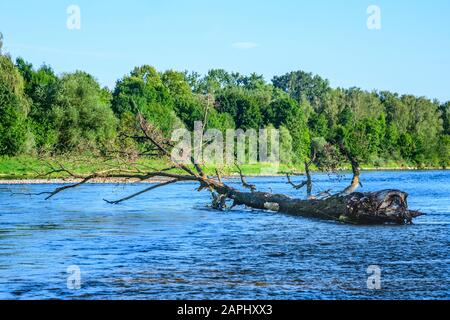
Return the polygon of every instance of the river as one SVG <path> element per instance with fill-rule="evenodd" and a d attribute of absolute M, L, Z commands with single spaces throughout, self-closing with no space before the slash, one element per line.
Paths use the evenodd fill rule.
<path fill-rule="evenodd" d="M 383 172 L 363 172 L 363 192 L 391 188 L 404 190 L 409 193 L 409 207 L 428 213 L 409 226 L 355 226 L 267 212 L 237 208 L 227 212 L 208 210 L 209 194 L 195 191 L 197 185 L 186 183 L 168 186 L 116 206 L 105 203 L 102 198 L 113 200 L 143 188 L 138 185 L 91 184 L 61 194 L 47 202 L 43 197 L 28 194 L 51 190 L 57 185 L 0 185 L 0 299 L 450 299 L 450 171 L 387 171 Z M 282 177 L 249 179 L 263 191 L 271 190 L 292 195 L 304 196 L 290 187 Z M 338 189 L 349 182 L 322 174 L 314 176 L 316 192 L 334 187 Z M 380 272 L 380 289 L 368 289 L 368 266 L 375 266 Z"/>

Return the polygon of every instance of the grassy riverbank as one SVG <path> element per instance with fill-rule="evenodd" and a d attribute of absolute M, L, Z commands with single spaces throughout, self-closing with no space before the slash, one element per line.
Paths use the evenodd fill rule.
<path fill-rule="evenodd" d="M 132 164 L 117 159 L 111 160 L 95 157 L 82 157 L 78 158 L 70 157 L 54 157 L 40 158 L 25 156 L 19 157 L 0 157 L 0 180 L 19 180 L 44 178 L 47 179 L 62 179 L 70 177 L 67 173 L 61 172 L 56 172 L 46 176 L 48 172 L 52 171 L 52 166 L 57 169 L 61 165 L 75 174 L 80 175 L 86 175 L 98 171 L 110 169 L 112 167 L 120 166 L 123 170 L 128 169 L 139 168 L 143 171 L 151 171 L 160 170 L 171 166 L 166 161 L 159 159 L 139 159 Z M 271 176 L 288 172 L 301 172 L 304 170 L 303 166 L 281 165 L 278 167 L 271 164 L 259 164 L 250 165 L 242 165 L 243 174 L 251 176 Z M 363 165 L 363 170 L 403 170 L 426 169 L 442 169 L 440 168 L 418 168 L 412 165 L 400 163 L 390 162 L 378 167 L 371 165 Z M 237 174 L 235 166 L 221 168 L 222 175 L 227 176 L 231 176 Z M 215 167 L 206 167 L 206 172 L 211 175 L 215 174 Z M 350 169 L 344 167 L 343 170 Z"/>
<path fill-rule="evenodd" d="M 55 157 L 39 158 L 24 156 L 18 157 L 0 157 L 0 180 L 43 179 L 41 178 L 58 179 L 62 179 L 70 177 L 66 172 L 56 172 L 48 175 L 48 173 L 62 166 L 77 175 L 86 175 L 95 172 L 109 169 L 113 167 L 119 167 L 124 170 L 130 170 L 138 168 L 144 172 L 161 170 L 173 166 L 166 161 L 161 159 L 139 159 L 132 163 L 121 160 L 113 159 L 114 160 L 95 157 L 83 157 L 77 158 Z M 302 167 L 297 168 L 293 166 L 281 165 L 278 167 L 271 164 L 256 164 L 254 165 L 242 165 L 242 170 L 245 175 L 258 176 L 271 175 L 275 175 L 281 172 L 302 171 Z M 236 167 L 226 166 L 220 169 L 223 176 L 230 176 L 236 174 Z M 205 166 L 206 173 L 210 175 L 215 175 L 215 168 L 212 166 Z M 177 168 L 172 172 L 181 172 Z"/>

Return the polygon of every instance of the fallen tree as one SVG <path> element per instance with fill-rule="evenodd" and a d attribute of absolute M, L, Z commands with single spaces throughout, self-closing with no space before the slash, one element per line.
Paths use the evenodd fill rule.
<path fill-rule="evenodd" d="M 225 184 L 217 169 L 215 176 L 207 176 L 202 167 L 191 158 L 191 165 L 174 162 L 172 166 L 162 170 L 123 170 L 118 167 L 84 176 L 77 175 L 60 165 L 52 169 L 48 174 L 55 172 L 65 172 L 72 178 L 78 178 L 79 182 L 61 187 L 46 193 L 48 200 L 63 191 L 80 186 L 90 181 L 101 178 L 118 178 L 145 181 L 155 178 L 164 178 L 164 182 L 154 184 L 136 193 L 119 200 L 104 200 L 111 204 L 118 204 L 158 188 L 183 181 L 199 183 L 198 191 L 207 190 L 212 194 L 212 208 L 220 210 L 231 209 L 237 206 L 244 206 L 255 209 L 266 210 L 288 214 L 358 224 L 377 224 L 392 223 L 399 224 L 412 223 L 413 219 L 423 214 L 422 213 L 408 209 L 407 199 L 408 195 L 404 192 L 397 190 L 385 190 L 377 192 L 364 193 L 354 192 L 360 184 L 359 176 L 360 172 L 358 162 L 346 151 L 344 145 L 339 145 L 342 153 L 348 157 L 352 166 L 353 176 L 352 183 L 343 191 L 334 195 L 327 194 L 323 197 L 311 196 L 312 182 L 309 168 L 316 155 L 311 156 L 311 161 L 306 163 L 306 171 L 307 181 L 295 186 L 288 175 L 288 182 L 297 190 L 307 185 L 308 199 L 298 199 L 285 195 L 266 192 L 258 192 L 256 186 L 247 182 L 238 164 L 237 166 L 243 187 L 250 191 L 243 191 Z M 147 153 L 157 153 L 171 160 L 171 142 L 163 136 L 157 128 L 146 121 L 142 115 L 138 113 L 137 118 L 142 135 L 139 139 L 147 142 L 148 148 Z M 183 173 L 173 173 L 173 169 L 177 169 Z"/>

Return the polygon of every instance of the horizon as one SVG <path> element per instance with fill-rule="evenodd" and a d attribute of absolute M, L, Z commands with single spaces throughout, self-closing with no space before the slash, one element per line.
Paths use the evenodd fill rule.
<path fill-rule="evenodd" d="M 201 0 L 189 3 L 155 1 L 148 3 L 137 1 L 125 4 L 100 2 L 92 3 L 82 0 L 72 2 L 0 3 L 0 31 L 4 36 L 3 50 L 14 58 L 21 57 L 37 67 L 48 63 L 57 74 L 82 70 L 94 76 L 101 85 L 113 89 L 116 82 L 137 66 L 148 64 L 159 70 L 195 71 L 204 74 L 211 69 L 222 69 L 243 74 L 258 73 L 269 83 L 275 75 L 300 70 L 328 79 L 332 88 L 360 88 L 366 91 L 387 91 L 426 97 L 443 103 L 450 100 L 447 76 L 450 72 L 450 24 L 444 15 L 450 8 L 445 1 L 409 3 L 403 0 L 398 2 L 353 0 L 343 4 L 329 3 L 323 0 L 313 3 L 283 0 L 283 4 L 246 2 L 211 3 Z M 367 24 L 373 13 L 368 9 L 372 4 L 380 8 L 380 29 L 369 29 Z M 67 24 L 74 12 L 69 10 L 72 3 L 80 9 L 80 28 L 69 29 Z M 423 22 L 413 25 L 414 20 Z"/>

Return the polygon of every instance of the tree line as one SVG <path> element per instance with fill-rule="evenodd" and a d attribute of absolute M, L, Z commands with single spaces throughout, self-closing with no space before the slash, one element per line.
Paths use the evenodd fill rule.
<path fill-rule="evenodd" d="M 324 150 L 330 141 L 339 142 L 362 163 L 379 167 L 392 162 L 418 166 L 448 167 L 450 156 L 449 108 L 450 104 L 411 95 L 401 95 L 386 91 L 370 92 L 355 88 L 332 88 L 327 80 L 307 72 L 297 71 L 274 77 L 269 83 L 259 74 L 244 75 L 219 69 L 210 70 L 206 75 L 171 70 L 159 72 L 149 65 L 139 66 L 117 81 L 114 89 L 103 88 L 93 76 L 82 71 L 57 75 L 48 64 L 37 68 L 20 57 L 14 61 L 7 55 L 0 55 L 0 156 L 77 154 L 86 153 L 104 156 L 113 150 L 138 156 L 143 151 L 135 138 L 139 131 L 134 117 L 139 112 L 169 137 L 173 129 L 184 127 L 193 130 L 195 121 L 207 119 L 206 128 L 225 129 L 275 128 L 280 130 L 282 162 L 298 164 L 311 157 L 311 146 L 322 146 L 316 150 Z"/>

